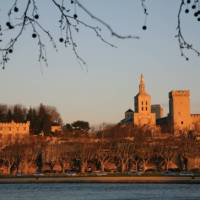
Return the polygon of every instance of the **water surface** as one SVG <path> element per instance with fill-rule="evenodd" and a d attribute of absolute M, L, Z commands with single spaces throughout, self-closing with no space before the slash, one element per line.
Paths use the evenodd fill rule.
<path fill-rule="evenodd" d="M 148 200 L 169 200 L 200 200 L 200 185 L 196 184 L 96 184 L 91 184 L 4 184 L 0 185 L 0 200 Z"/>

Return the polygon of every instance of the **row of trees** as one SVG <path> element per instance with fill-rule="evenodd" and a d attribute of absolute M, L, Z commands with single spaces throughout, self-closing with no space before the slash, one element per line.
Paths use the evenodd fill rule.
<path fill-rule="evenodd" d="M 70 124 L 71 123 L 67 123 L 64 127 L 64 130 L 68 131 L 79 130 L 88 131 L 90 128 L 89 122 L 84 121 L 80 120 L 76 120 L 78 121 L 74 121 L 74 122 Z"/>
<path fill-rule="evenodd" d="M 186 170 L 194 168 L 198 168 L 200 171 L 200 165 L 198 166 L 192 165 L 189 160 L 199 156 L 200 150 L 199 142 L 194 139 L 183 136 L 175 139 L 170 136 L 163 139 L 153 140 L 145 137 L 135 136 L 133 141 L 129 140 L 95 140 L 88 142 L 87 141 L 81 142 L 70 142 L 54 143 L 47 141 L 47 139 L 43 137 L 33 137 L 23 139 L 23 141 L 17 140 L 13 143 L 8 145 L 2 146 L 2 149 L 0 153 L 0 167 L 6 169 L 8 174 L 20 172 L 26 174 L 37 172 L 59 172 L 63 173 L 69 170 L 74 170 L 78 172 L 84 173 L 88 171 L 100 170 L 103 171 L 119 171 L 123 173 L 133 170 L 135 171 L 140 170 L 146 171 L 148 169 L 153 169 L 158 171 L 169 170 L 172 166 L 180 170 Z"/>
<path fill-rule="evenodd" d="M 18 105 L 10 106 L 1 104 L 0 107 L 0 122 L 11 122 L 12 120 L 16 122 L 23 122 L 30 121 L 30 130 L 32 134 L 38 134 L 42 132 L 46 134 L 50 133 L 52 123 L 62 124 L 62 120 L 60 115 L 55 107 L 41 104 L 37 107 L 35 108 L 31 108 L 31 106 L 28 110 L 26 107 L 22 105 Z"/>
<path fill-rule="evenodd" d="M 0 122 L 9 122 L 13 121 L 18 122 L 23 122 L 30 121 L 30 130 L 31 134 L 38 134 L 43 133 L 46 135 L 50 133 L 51 131 L 51 125 L 61 125 L 63 124 L 62 119 L 59 113 L 55 107 L 41 104 L 37 107 L 31 107 L 27 109 L 25 106 L 18 104 L 13 106 L 9 106 L 4 104 L 0 104 Z M 67 123 L 64 127 L 64 131 L 68 132 L 77 131 L 82 132 L 82 131 L 86 132 L 89 131 L 90 127 L 89 122 L 81 120 L 77 120 L 72 123 Z"/>

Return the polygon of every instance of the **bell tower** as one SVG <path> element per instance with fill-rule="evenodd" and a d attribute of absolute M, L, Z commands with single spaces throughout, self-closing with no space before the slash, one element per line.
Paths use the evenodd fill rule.
<path fill-rule="evenodd" d="M 141 74 L 140 79 L 139 86 L 139 90 L 138 94 L 134 97 L 135 106 L 135 110 L 133 120 L 134 125 L 138 125 L 140 126 L 147 125 L 153 125 L 156 123 L 155 120 L 155 113 L 151 113 L 151 96 L 147 94 L 145 87 L 145 83 L 143 74 Z"/>
<path fill-rule="evenodd" d="M 145 88 L 145 83 L 143 74 L 141 74 L 140 79 L 139 88 L 139 92 L 135 97 L 135 111 L 139 113 L 151 113 L 151 99 L 150 95 L 147 94 Z"/>

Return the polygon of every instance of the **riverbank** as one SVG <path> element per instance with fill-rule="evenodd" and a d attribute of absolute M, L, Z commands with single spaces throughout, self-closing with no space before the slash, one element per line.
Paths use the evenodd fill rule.
<path fill-rule="evenodd" d="M 0 177 L 0 184 L 10 184 L 17 183 L 15 184 L 22 183 L 174 183 L 191 184 L 189 183 L 196 184 L 200 184 L 200 177 L 191 177 L 187 176 L 183 177 L 179 176 L 104 176 L 100 177 L 94 176 L 81 176 L 71 177 L 61 176 L 63 177 L 57 176 L 36 176 L 38 177 L 32 176 L 34 177 Z"/>

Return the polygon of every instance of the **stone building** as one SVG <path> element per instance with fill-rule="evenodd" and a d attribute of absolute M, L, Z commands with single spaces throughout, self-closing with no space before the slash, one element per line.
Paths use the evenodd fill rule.
<path fill-rule="evenodd" d="M 62 126 L 59 124 L 55 123 L 51 125 L 51 132 L 54 133 L 60 133 L 62 130 Z"/>
<path fill-rule="evenodd" d="M 12 136 L 24 136 L 29 134 L 30 124 L 30 122 L 28 121 L 25 123 L 19 123 L 12 121 L 10 122 L 0 122 L 0 135 L 5 136 L 11 135 Z"/>
<path fill-rule="evenodd" d="M 134 97 L 134 111 L 130 109 L 125 112 L 125 118 L 120 122 L 123 123 L 133 123 L 134 126 L 145 126 L 143 125 L 154 126 L 156 123 L 156 114 L 151 112 L 151 97 L 146 91 L 145 87 L 145 83 L 143 75 L 141 74 L 139 86 L 139 90 L 138 94 Z"/>
<path fill-rule="evenodd" d="M 134 126 L 155 125 L 156 123 L 156 117 L 155 113 L 152 113 L 151 110 L 151 97 L 146 91 L 145 87 L 145 83 L 143 75 L 141 75 L 140 80 L 139 88 L 139 92 L 134 98 L 135 110 L 133 114 L 133 122 Z"/>
<path fill-rule="evenodd" d="M 174 90 L 170 92 L 169 93 L 169 110 L 168 119 L 173 130 L 183 130 L 181 131 L 188 130 L 192 130 L 194 127 L 196 123 L 200 123 L 200 114 L 191 114 L 190 109 L 190 91 L 188 90 Z"/>
<path fill-rule="evenodd" d="M 163 116 L 163 109 L 161 105 L 159 104 L 154 104 L 156 105 L 151 105 L 151 112 L 156 114 L 156 120 L 162 118 Z"/>
<path fill-rule="evenodd" d="M 194 128 L 194 129 L 199 131 L 200 133 L 200 114 L 191 114 L 192 128 Z"/>
<path fill-rule="evenodd" d="M 138 94 L 134 98 L 134 107 L 135 107 L 134 111 L 130 109 L 125 112 L 125 118 L 120 123 L 133 123 L 134 126 L 142 126 L 147 125 L 152 126 L 157 125 L 161 126 L 162 130 L 173 131 L 173 132 L 178 131 L 186 131 L 199 128 L 200 131 L 200 114 L 191 114 L 190 109 L 190 90 L 173 90 L 169 92 L 169 114 L 165 117 L 163 117 L 163 110 L 160 104 L 151 105 L 151 97 L 146 91 L 145 87 L 145 83 L 143 75 L 141 75 L 140 80 L 139 86 L 139 90 Z"/>
<path fill-rule="evenodd" d="M 190 104 L 190 100 L 189 98 L 190 94 L 189 90 L 175 90 L 177 91 L 173 91 L 169 92 L 169 116 L 168 114 L 169 120 L 171 125 L 174 130 L 176 129 L 180 130 L 189 129 L 191 128 L 191 123 Z"/>
<path fill-rule="evenodd" d="M 133 110 L 132 109 L 128 109 L 125 113 L 125 118 L 120 122 L 125 123 L 132 123 L 133 119 Z"/>

